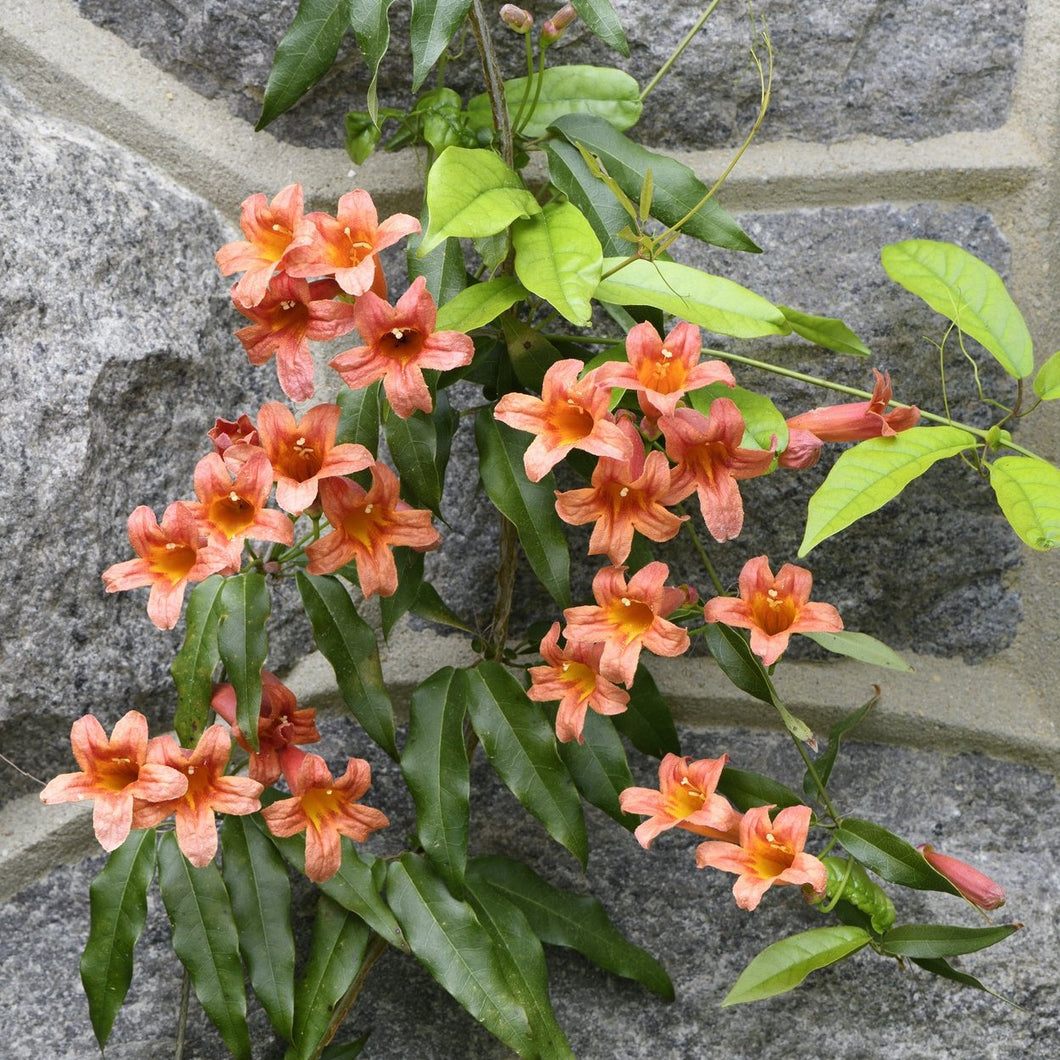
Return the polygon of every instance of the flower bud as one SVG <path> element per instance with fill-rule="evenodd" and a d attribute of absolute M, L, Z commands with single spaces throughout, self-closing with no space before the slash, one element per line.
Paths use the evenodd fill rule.
<path fill-rule="evenodd" d="M 504 4 L 500 10 L 500 18 L 509 28 L 518 33 L 523 34 L 527 33 L 533 24 L 533 17 L 529 12 L 513 4 Z"/>
<path fill-rule="evenodd" d="M 983 873 L 958 859 L 936 852 L 931 845 L 925 844 L 918 847 L 924 857 L 933 868 L 951 882 L 965 898 L 983 910 L 994 910 L 1005 904 L 1006 896 L 1001 886 Z"/>
<path fill-rule="evenodd" d="M 554 16 L 543 24 L 541 35 L 541 43 L 547 45 L 553 43 L 560 38 L 577 16 L 573 5 L 569 3 L 563 6 Z"/>

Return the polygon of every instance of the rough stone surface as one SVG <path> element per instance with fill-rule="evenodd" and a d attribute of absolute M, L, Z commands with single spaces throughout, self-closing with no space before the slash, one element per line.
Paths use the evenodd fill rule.
<path fill-rule="evenodd" d="M 763 138 L 833 141 L 863 134 L 915 140 L 959 130 L 996 128 L 1006 121 L 1022 39 L 1026 0 L 923 0 L 909 5 L 887 0 L 855 0 L 841 5 L 790 0 L 764 0 L 753 9 L 767 23 L 777 61 L 772 106 Z M 148 0 L 133 6 L 122 0 L 77 0 L 84 17 L 117 34 L 204 96 L 222 98 L 233 113 L 256 122 L 273 54 L 297 7 L 295 0 L 264 6 L 251 0 Z M 744 4 L 721 5 L 663 83 L 649 97 L 638 137 L 645 142 L 693 148 L 738 144 L 753 123 L 759 100 L 758 78 L 747 55 L 752 33 Z M 646 84 L 697 19 L 702 5 L 673 0 L 650 4 L 626 1 L 614 4 L 631 43 L 629 60 L 609 52 L 577 23 L 554 48 L 552 62 L 618 65 Z M 278 136 L 296 143 L 341 146 L 345 111 L 363 108 L 367 79 L 355 48 L 347 41 L 337 65 L 310 98 L 272 126 Z M 392 40 L 380 74 L 380 99 L 395 106 L 409 101 L 408 5 L 391 8 Z M 510 77 L 523 74 L 522 40 L 498 27 L 495 35 Z M 473 75 L 458 73 L 455 62 L 446 74 L 458 87 L 481 90 Z M 528 3 L 539 24 L 560 5 Z M 469 36 L 465 48 L 474 55 L 474 44 Z"/>
<path fill-rule="evenodd" d="M 1009 900 L 997 921 L 1024 921 L 1025 929 L 993 949 L 954 960 L 960 968 L 1024 1007 L 1019 1009 L 864 951 L 840 966 L 816 972 L 796 992 L 749 1007 L 717 1008 L 732 982 L 754 954 L 778 937 L 824 924 L 792 888 L 773 889 L 753 915 L 737 909 L 731 897 L 732 876 L 694 869 L 695 836 L 667 832 L 647 854 L 618 826 L 596 813 L 589 814 L 592 853 L 586 878 L 480 765 L 473 782 L 489 810 L 473 822 L 476 853 L 501 852 L 524 859 L 559 886 L 596 893 L 622 931 L 660 958 L 673 978 L 678 1000 L 668 1005 L 630 981 L 613 978 L 572 952 L 549 948 L 553 1004 L 579 1060 L 636 1060 L 717 1054 L 738 1058 L 848 1056 L 874 1060 L 1004 1058 L 1052 1059 L 1059 1030 L 1054 997 L 1060 936 L 1054 914 L 1060 867 L 1049 826 L 1060 806 L 1055 781 L 1029 768 L 967 754 L 953 757 L 847 742 L 834 775 L 833 792 L 841 811 L 874 818 L 916 841 L 974 860 L 1006 888 Z M 0 975 L 18 986 L 18 1001 L 0 1009 L 0 1026 L 7 1060 L 87 1060 L 96 1055 L 76 965 L 87 930 L 87 884 L 103 860 L 95 857 L 77 867 L 56 870 L 0 908 Z M 441 1060 L 498 1060 L 510 1054 L 464 1014 L 411 958 L 388 952 L 373 970 L 349 1025 L 355 1034 L 371 1030 L 365 1060 L 389 1060 L 412 1055 Z M 150 919 L 136 951 L 137 967 L 127 1007 L 118 1016 L 107 1056 L 117 1060 L 172 1053 L 179 968 L 170 952 L 164 913 L 153 891 Z M 780 736 L 734 732 L 683 735 L 685 752 L 700 758 L 727 751 L 737 766 L 763 770 L 797 786 L 800 774 L 792 747 Z M 394 825 L 372 843 L 376 853 L 396 852 L 411 821 L 396 768 L 366 748 L 374 770 L 370 803 L 385 808 Z M 893 889 L 900 921 L 980 922 L 958 899 Z M 192 1060 L 220 1060 L 227 1054 L 193 1001 L 185 1056 Z M 334 723 L 328 728 L 326 753 L 333 765 L 358 749 L 356 733 Z M 250 1016 L 257 1060 L 278 1060 L 283 1055 L 258 1011 Z M 633 758 L 636 782 L 654 782 L 652 763 Z"/>
<path fill-rule="evenodd" d="M 5 131 L 0 157 L 7 178 L 0 213 L 5 234 L 0 253 L 4 285 L 0 297 L 0 356 L 6 388 L 0 433 L 6 458 L 0 471 L 0 501 L 6 514 L 0 627 L 5 641 L 0 666 L 0 744 L 8 757 L 38 777 L 69 769 L 69 725 L 89 709 L 109 724 L 132 706 L 170 725 L 173 689 L 167 673 L 182 632 L 158 632 L 146 617 L 146 589 L 105 597 L 99 573 L 110 564 L 132 557 L 125 520 L 138 504 L 161 511 L 172 499 L 191 499 L 194 464 L 210 447 L 204 433 L 218 415 L 232 416 L 278 392 L 274 376 L 254 374 L 231 330 L 239 324 L 212 259 L 215 249 L 234 235 L 211 208 L 163 178 L 142 160 L 87 131 L 40 114 L 0 81 L 0 111 Z M 286 638 L 289 662 L 294 645 L 307 645 L 300 632 Z M 284 662 L 284 639 L 275 639 L 274 665 Z M 26 790 L 18 776 L 3 796 Z"/>

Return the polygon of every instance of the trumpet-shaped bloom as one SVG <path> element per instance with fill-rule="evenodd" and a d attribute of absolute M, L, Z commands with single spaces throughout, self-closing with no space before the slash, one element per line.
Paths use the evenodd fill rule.
<path fill-rule="evenodd" d="M 524 454 L 524 465 L 529 481 L 538 482 L 573 449 L 580 449 L 598 456 L 622 460 L 631 459 L 633 445 L 608 412 L 610 388 L 598 384 L 596 374 L 592 371 L 582 380 L 577 379 L 585 363 L 575 359 L 557 361 L 547 371 L 543 380 L 541 398 L 513 393 L 505 394 L 496 406 L 495 417 L 510 427 L 537 435 Z"/>
<path fill-rule="evenodd" d="M 246 413 L 240 415 L 236 421 L 231 421 L 217 418 L 214 427 L 207 431 L 208 437 L 213 441 L 216 452 L 220 455 L 224 456 L 228 449 L 241 442 L 249 446 L 258 446 L 257 428 Z"/>
<path fill-rule="evenodd" d="M 159 629 L 172 629 L 178 621 L 186 586 L 230 568 L 233 562 L 230 548 L 211 542 L 208 528 L 186 502 L 175 502 L 167 506 L 160 525 L 148 506 L 139 506 L 129 515 L 128 532 L 130 541 L 139 558 L 112 565 L 102 575 L 107 593 L 149 586 L 148 615 Z"/>
<path fill-rule="evenodd" d="M 214 813 L 246 815 L 260 810 L 259 797 L 263 789 L 262 784 L 247 777 L 223 775 L 231 753 L 231 737 L 226 726 L 215 724 L 205 730 L 194 749 L 183 748 L 169 735 L 152 739 L 147 752 L 147 761 L 160 763 L 180 772 L 187 778 L 187 790 L 181 797 L 165 802 L 138 805 L 134 817 L 134 828 L 152 827 L 174 813 L 179 848 L 193 866 L 201 868 L 212 862 L 217 850 L 218 840 Z"/>
<path fill-rule="evenodd" d="M 751 630 L 750 647 L 766 666 L 771 666 L 785 652 L 792 634 L 810 632 L 840 632 L 843 628 L 842 620 L 836 608 L 829 604 L 808 602 L 812 586 L 812 573 L 792 564 L 784 564 L 774 578 L 766 555 L 746 561 L 739 578 L 740 597 L 716 597 L 706 603 L 703 614 L 707 622 L 719 622 Z"/>
<path fill-rule="evenodd" d="M 352 304 L 334 299 L 340 288 L 334 280 L 326 279 L 311 283 L 282 272 L 273 278 L 263 299 L 255 306 L 243 307 L 236 296 L 236 287 L 232 293 L 236 308 L 254 323 L 234 333 L 245 348 L 250 363 L 256 366 L 265 365 L 275 354 L 279 382 L 284 393 L 294 401 L 306 401 L 314 394 L 314 364 L 308 341 L 328 341 L 346 334 L 354 328 Z"/>
<path fill-rule="evenodd" d="M 276 501 L 280 507 L 294 515 L 299 515 L 316 501 L 320 482 L 324 479 L 351 474 L 369 468 L 375 460 L 365 446 L 355 443 L 335 444 L 341 410 L 336 404 L 322 404 L 312 407 L 298 422 L 287 407 L 277 402 L 270 402 L 261 408 L 258 417 L 259 444 L 271 463 L 276 483 Z"/>
<path fill-rule="evenodd" d="M 768 471 L 773 459 L 773 450 L 748 449 L 740 446 L 744 431 L 744 419 L 735 403 L 724 397 L 711 402 L 709 418 L 694 409 L 678 408 L 673 415 L 660 418 L 659 425 L 665 437 L 667 453 L 675 463 L 673 487 L 666 500 L 673 503 L 697 492 L 701 512 L 709 532 L 718 542 L 734 539 L 742 530 L 744 512 L 737 480 L 760 476 Z"/>
<path fill-rule="evenodd" d="M 240 226 L 246 239 L 224 245 L 214 256 L 223 276 L 246 270 L 233 290 L 233 299 L 242 306 L 255 306 L 264 298 L 273 274 L 284 266 L 287 254 L 295 237 L 295 230 L 302 221 L 304 196 L 301 185 L 293 184 L 284 188 L 269 202 L 264 194 L 258 193 L 247 198 L 242 204 Z"/>
<path fill-rule="evenodd" d="M 379 223 L 375 205 L 367 191 L 357 189 L 339 198 L 336 216 L 323 213 L 311 213 L 305 217 L 298 229 L 296 244 L 291 248 L 285 268 L 294 277 L 332 276 L 344 292 L 358 297 L 373 289 L 381 298 L 386 296 L 385 280 L 378 264 L 377 253 L 406 236 L 421 231 L 420 221 L 408 214 L 396 214 Z"/>
<path fill-rule="evenodd" d="M 387 597 L 396 591 L 398 578 L 392 548 L 401 544 L 423 552 L 438 545 L 439 533 L 433 528 L 431 511 L 411 508 L 399 499 L 399 483 L 396 475 L 383 463 L 377 461 L 371 468 L 374 483 L 368 492 L 348 478 L 327 478 L 320 483 L 320 501 L 332 531 L 307 547 L 308 574 L 330 574 L 351 561 L 355 561 L 361 590 L 366 597 L 376 593 Z"/>
<path fill-rule="evenodd" d="M 627 417 L 618 420 L 618 427 L 630 440 L 632 455 L 628 460 L 600 457 L 592 476 L 591 487 L 556 493 L 556 509 L 562 519 L 573 526 L 595 522 L 590 541 L 589 555 L 606 554 L 613 564 L 619 565 L 629 556 L 635 530 L 653 541 L 666 541 L 674 537 L 688 516 L 678 516 L 668 510 L 660 500 L 671 491 L 672 479 L 670 466 L 663 452 L 653 451 L 646 456 L 637 429 Z"/>
<path fill-rule="evenodd" d="M 642 409 L 650 421 L 674 413 L 678 401 L 688 392 L 720 381 L 731 387 L 736 384 L 731 371 L 721 360 L 700 362 L 702 343 L 698 326 L 685 322 L 678 323 L 664 340 L 650 322 L 644 322 L 631 329 L 627 336 L 626 345 L 628 363 L 610 362 L 600 367 L 598 384 L 638 391 Z"/>
<path fill-rule="evenodd" d="M 93 715 L 86 715 L 74 721 L 71 732 L 71 746 L 80 771 L 60 775 L 52 779 L 40 793 L 41 801 L 49 805 L 63 802 L 94 800 L 93 822 L 96 838 L 106 851 L 113 851 L 125 841 L 131 829 L 136 801 L 144 803 L 165 801 L 183 796 L 187 789 L 188 781 L 184 774 L 165 765 L 145 762 L 148 745 L 148 724 L 143 714 L 131 710 L 117 722 L 109 739 L 99 721 Z"/>
<path fill-rule="evenodd" d="M 434 331 L 437 314 L 436 306 L 421 275 L 393 306 L 370 291 L 361 295 L 354 306 L 354 318 L 358 332 L 366 344 L 340 353 L 330 364 L 352 389 L 361 389 L 380 379 L 391 407 L 398 416 L 406 419 L 417 409 L 430 413 L 433 407 L 432 398 L 423 374 L 424 369 L 451 369 L 469 364 L 474 354 L 473 339 L 459 331 Z"/>
<path fill-rule="evenodd" d="M 555 621 L 539 646 L 546 665 L 528 668 L 532 684 L 526 695 L 532 700 L 542 702 L 559 701 L 556 722 L 556 737 L 562 742 L 584 742 L 583 732 L 587 710 L 591 709 L 602 715 L 613 715 L 626 712 L 630 694 L 600 675 L 599 668 L 603 645 L 572 642 L 563 648 L 558 647 L 560 623 Z"/>
<path fill-rule="evenodd" d="M 960 860 L 938 852 L 929 844 L 923 844 L 919 848 L 924 857 L 933 868 L 951 882 L 965 898 L 983 910 L 994 910 L 1005 904 L 1006 898 L 1004 890 L 998 883 L 980 871 Z"/>
<path fill-rule="evenodd" d="M 187 505 L 212 530 L 223 545 L 235 544 L 233 565 L 238 565 L 242 541 L 247 538 L 275 542 L 289 546 L 293 544 L 293 525 L 290 519 L 278 510 L 265 508 L 273 483 L 273 469 L 267 454 L 255 449 L 238 468 L 233 479 L 223 457 L 214 452 L 203 457 L 196 466 L 194 483 L 199 502 Z"/>
<path fill-rule="evenodd" d="M 372 831 L 389 825 L 388 817 L 377 809 L 358 802 L 370 787 L 371 773 L 369 763 L 362 759 L 350 758 L 343 776 L 335 780 L 321 756 L 306 754 L 300 759 L 297 769 L 289 771 L 287 778 L 292 794 L 291 798 L 277 801 L 263 810 L 262 815 L 273 834 L 284 837 L 306 831 L 305 870 L 310 881 L 322 882 L 333 876 L 341 866 L 341 837 L 345 836 L 358 842 L 364 842 Z"/>
<path fill-rule="evenodd" d="M 729 756 L 690 762 L 689 758 L 669 753 L 663 758 L 659 767 L 659 790 L 635 787 L 625 789 L 620 795 L 620 807 L 625 812 L 649 817 L 635 829 L 635 837 L 646 850 L 653 840 L 664 831 L 676 827 L 699 835 L 734 843 L 738 841 L 741 816 L 724 797 L 716 793 L 716 787 Z"/>
<path fill-rule="evenodd" d="M 567 608 L 564 613 L 567 624 L 563 631 L 567 641 L 603 645 L 599 666 L 599 673 L 609 681 L 620 682 L 629 687 L 633 682 L 641 650 L 645 648 L 660 656 L 677 657 L 689 648 L 689 636 L 686 630 L 666 619 L 675 609 L 694 600 L 696 593 L 687 587 L 671 588 L 664 585 L 669 573 L 668 565 L 655 561 L 645 566 L 626 582 L 623 567 L 612 566 L 601 569 L 594 578 L 592 588 L 596 604 Z"/>
<path fill-rule="evenodd" d="M 774 806 L 751 807 L 743 816 L 739 828 L 739 845 L 727 842 L 710 841 L 700 844 L 696 853 L 697 866 L 701 868 L 709 866 L 739 875 L 733 890 L 738 906 L 749 911 L 756 909 L 765 892 L 772 886 L 788 884 L 807 885 L 817 894 L 824 893 L 827 883 L 827 868 L 817 857 L 804 852 L 811 814 L 809 806 L 793 806 L 782 809 L 771 822 L 769 812 Z"/>
<path fill-rule="evenodd" d="M 298 709 L 295 694 L 270 671 L 261 670 L 262 691 L 258 729 L 258 752 L 252 750 L 236 724 L 237 699 L 234 687 L 230 684 L 221 684 L 215 689 L 211 702 L 212 709 L 231 726 L 233 735 L 241 747 L 250 752 L 249 771 L 250 778 L 264 785 L 272 785 L 281 775 L 281 753 L 290 746 L 317 742 L 321 738 L 315 724 L 315 708 Z"/>
<path fill-rule="evenodd" d="M 873 369 L 875 381 L 871 400 L 821 407 L 788 419 L 789 428 L 809 431 L 823 442 L 857 441 L 880 436 L 890 436 L 915 426 L 921 416 L 917 406 L 908 406 L 886 411 L 892 397 L 892 390 L 889 374 Z"/>

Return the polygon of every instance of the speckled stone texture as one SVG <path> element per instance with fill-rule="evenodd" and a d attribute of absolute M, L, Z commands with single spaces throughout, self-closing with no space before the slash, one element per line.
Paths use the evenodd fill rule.
<path fill-rule="evenodd" d="M 140 503 L 161 511 L 173 499 L 193 499 L 192 475 L 197 459 L 211 448 L 205 433 L 219 414 L 231 417 L 278 393 L 274 375 L 253 374 L 231 329 L 240 325 L 212 259 L 216 248 L 234 236 L 213 209 L 159 175 L 140 159 L 85 130 L 41 114 L 0 81 L 0 167 L 6 173 L 0 215 L 5 235 L 0 246 L 0 359 L 5 387 L 0 436 L 6 457 L 0 469 L 0 505 L 5 514 L 0 621 L 4 643 L 0 662 L 0 748 L 24 769 L 41 777 L 70 769 L 69 726 L 75 717 L 91 709 L 109 725 L 132 706 L 171 725 L 173 693 L 167 670 L 183 632 L 159 632 L 146 617 L 146 590 L 106 596 L 99 576 L 105 567 L 133 556 L 126 533 L 126 517 Z M 308 644 L 296 635 L 275 639 L 274 662 L 282 664 L 284 646 Z M 3 798 L 27 790 L 20 777 L 8 770 Z"/>
<path fill-rule="evenodd" d="M 844 745 L 831 787 L 841 812 L 871 817 L 917 841 L 974 861 L 1006 887 L 1008 903 L 995 920 L 1025 922 L 1026 928 L 991 950 L 954 959 L 957 965 L 1021 1006 L 1022 1010 L 864 951 L 837 967 L 815 972 L 796 992 L 755 1005 L 720 1009 L 718 1004 L 749 959 L 772 940 L 829 922 L 804 905 L 795 888 L 773 888 L 753 915 L 737 909 L 730 893 L 733 876 L 694 868 L 695 837 L 670 831 L 646 853 L 617 825 L 593 811 L 589 815 L 592 854 L 587 875 L 528 818 L 480 761 L 473 781 L 489 809 L 472 823 L 476 853 L 503 852 L 526 860 L 560 887 L 594 891 L 623 932 L 661 959 L 675 983 L 677 1000 L 668 1005 L 632 982 L 611 977 L 574 953 L 549 948 L 553 1004 L 578 1060 L 680 1060 L 687 1057 L 727 1056 L 739 1060 L 818 1060 L 822 1057 L 855 1057 L 859 1060 L 1008 1060 L 1054 1060 L 1058 1021 L 1055 1002 L 1060 934 L 1054 914 L 1060 867 L 1050 824 L 1060 807 L 1055 781 L 1029 768 L 969 754 L 949 757 L 852 742 Z M 87 929 L 87 884 L 103 860 L 97 857 L 77 867 L 56 870 L 0 908 L 0 975 L 14 993 L 0 1010 L 4 1060 L 88 1060 L 96 1054 L 76 967 Z M 364 1059 L 499 1060 L 510 1055 L 448 998 L 413 960 L 390 951 L 377 964 L 349 1024 L 351 1034 L 372 1030 Z M 137 968 L 127 1006 L 115 1024 L 108 1060 L 135 1060 L 172 1053 L 179 968 L 168 949 L 168 928 L 155 891 L 150 918 L 136 952 Z M 685 735 L 683 751 L 699 758 L 728 752 L 736 766 L 766 771 L 797 787 L 801 773 L 794 751 L 781 736 L 738 733 Z M 411 822 L 396 768 L 364 747 L 373 764 L 373 788 L 365 801 L 386 808 L 393 826 L 372 838 L 376 853 L 396 852 Z M 959 899 L 893 889 L 900 921 L 982 923 Z M 187 1060 L 221 1060 L 226 1054 L 217 1036 L 193 1001 L 186 1054 Z M 251 1015 L 256 1060 L 280 1060 L 282 1054 L 259 1011 Z M 327 754 L 332 765 L 358 750 L 356 733 L 327 725 Z M 637 783 L 654 783 L 652 763 L 638 757 L 632 762 Z"/>
<path fill-rule="evenodd" d="M 776 59 L 773 103 L 762 138 L 835 141 L 863 134 L 915 140 L 960 130 L 997 128 L 1006 120 L 1022 38 L 1026 0 L 850 0 L 842 4 L 796 0 L 762 0 L 752 8 L 767 24 Z M 221 98 L 234 113 L 256 122 L 274 51 L 298 5 L 292 0 L 267 5 L 247 0 L 77 0 L 84 17 L 117 34 L 204 96 Z M 748 55 L 752 32 L 745 4 L 722 4 L 664 82 L 649 97 L 637 138 L 647 143 L 696 148 L 738 143 L 750 128 L 759 103 L 758 78 Z M 645 85 L 696 21 L 703 5 L 682 0 L 616 0 L 615 6 L 630 41 L 630 59 L 611 53 L 577 23 L 553 49 L 551 63 L 593 63 L 619 66 Z M 339 64 L 309 99 L 271 127 L 279 137 L 298 143 L 341 147 L 344 113 L 363 108 L 367 80 L 356 50 L 347 39 Z M 380 99 L 408 102 L 408 4 L 395 4 L 391 10 L 392 41 L 380 75 Z M 522 40 L 499 26 L 494 34 L 508 77 L 523 75 Z M 446 76 L 459 87 L 480 92 L 481 84 L 452 65 Z M 540 24 L 561 5 L 550 0 L 526 5 Z M 491 16 L 500 5 L 484 5 Z"/>

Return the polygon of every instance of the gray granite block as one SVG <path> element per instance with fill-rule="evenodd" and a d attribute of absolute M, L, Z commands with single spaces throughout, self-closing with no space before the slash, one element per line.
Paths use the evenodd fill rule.
<path fill-rule="evenodd" d="M 956 131 L 1000 127 L 1007 118 L 1021 48 L 1026 0 L 922 0 L 902 4 L 887 0 L 856 0 L 840 5 L 819 0 L 763 0 L 752 8 L 767 24 L 777 60 L 773 104 L 762 138 L 835 141 L 862 134 L 916 140 Z M 125 0 L 77 0 L 81 15 L 122 37 L 162 68 L 209 98 L 221 97 L 232 112 L 256 122 L 273 54 L 297 7 L 294 0 L 263 6 L 250 0 L 146 0 L 133 6 Z M 637 137 L 647 143 L 694 148 L 737 144 L 749 130 L 759 103 L 758 77 L 750 62 L 751 26 L 745 4 L 722 4 L 662 84 L 650 96 Z M 703 5 L 680 0 L 623 0 L 614 4 L 631 43 L 629 60 L 608 51 L 577 23 L 553 49 L 551 62 L 617 65 L 646 85 L 698 17 Z M 341 146 L 345 111 L 363 108 L 368 76 L 348 38 L 337 65 L 308 100 L 272 126 L 278 136 L 295 143 Z M 391 7 L 392 39 L 380 76 L 380 101 L 401 107 L 409 101 L 408 5 Z M 496 40 L 509 78 L 524 74 L 523 41 L 497 23 Z M 446 78 L 461 89 L 482 90 L 477 71 L 453 62 Z M 540 24 L 561 5 L 551 1 L 526 4 Z M 465 55 L 474 57 L 474 42 L 466 38 Z"/>
<path fill-rule="evenodd" d="M 1058 1028 L 1055 1000 L 1060 940 L 1054 914 L 1060 868 L 1049 825 L 1060 806 L 1055 780 L 1030 768 L 974 755 L 947 756 L 852 742 L 844 744 L 831 789 L 841 812 L 868 817 L 976 864 L 1006 887 L 1008 903 L 995 918 L 998 922 L 1022 921 L 1026 928 L 993 949 L 953 960 L 957 966 L 1024 1007 L 1018 1008 L 864 951 L 848 962 L 814 973 L 797 991 L 751 1006 L 717 1007 L 752 955 L 782 936 L 830 922 L 806 906 L 795 888 L 773 888 L 754 914 L 737 909 L 731 895 L 732 876 L 694 868 L 695 836 L 669 831 L 645 853 L 628 833 L 593 810 L 588 814 L 592 852 L 587 875 L 524 814 L 480 760 L 475 769 L 474 850 L 519 856 L 559 886 L 596 893 L 620 928 L 661 960 L 673 978 L 678 999 L 668 1005 L 634 983 L 607 975 L 576 954 L 548 947 L 552 1000 L 578 1060 L 673 1060 L 687 1056 L 811 1060 L 830 1055 L 872 1060 L 962 1060 L 966 1058 L 1052 1060 Z M 56 870 L 0 907 L 0 974 L 18 992 L 0 1011 L 5 1060 L 90 1060 L 95 1050 L 76 968 L 87 927 L 87 884 L 103 860 L 95 857 L 77 867 Z M 389 951 L 372 971 L 361 1001 L 348 1021 L 351 1036 L 371 1030 L 365 1060 L 390 1060 L 415 1055 L 434 1060 L 495 1060 L 510 1055 L 447 997 L 413 959 Z M 151 916 L 139 946 L 130 1001 L 117 1018 L 108 1058 L 134 1060 L 172 1049 L 180 968 L 168 950 L 168 930 L 160 904 L 153 898 Z M 802 771 L 794 751 L 782 736 L 737 732 L 683 733 L 685 752 L 699 758 L 729 753 L 735 766 L 767 771 L 797 788 Z M 377 853 L 397 852 L 412 822 L 396 767 L 363 746 L 351 727 L 328 723 L 326 753 L 334 767 L 346 753 L 365 753 L 373 764 L 373 786 L 365 801 L 384 808 L 394 823 L 371 843 Z M 981 921 L 958 899 L 893 888 L 900 922 L 926 919 L 971 925 Z M 193 1001 L 187 1060 L 219 1060 L 227 1054 Z M 256 1060 L 278 1060 L 283 1055 L 257 1010 L 251 1016 Z M 636 755 L 631 759 L 637 784 L 655 783 L 654 764 Z"/>
<path fill-rule="evenodd" d="M 159 517 L 169 501 L 194 498 L 192 476 L 196 461 L 212 447 L 205 433 L 217 416 L 256 410 L 265 396 L 279 394 L 274 374 L 254 373 L 231 332 L 239 323 L 213 261 L 214 250 L 235 235 L 212 208 L 164 178 L 141 158 L 82 128 L 53 119 L 25 103 L 15 90 L 0 82 L 0 113 L 5 131 L 0 150 L 0 165 L 7 176 L 0 212 L 5 234 L 0 250 L 0 268 L 5 280 L 0 296 L 0 355 L 5 389 L 0 435 L 6 457 L 0 472 L 5 541 L 0 621 L 5 643 L 0 662 L 0 748 L 23 769 L 43 777 L 70 768 L 69 726 L 84 711 L 96 712 L 108 727 L 131 706 L 170 726 L 174 699 L 168 669 L 182 632 L 159 632 L 146 617 L 146 589 L 106 596 L 99 576 L 105 567 L 133 556 L 126 533 L 126 517 L 139 504 L 151 505 Z M 274 665 L 284 661 L 284 639 L 276 637 Z M 16 776 L 4 796 L 26 788 Z M 285 643 L 308 646 L 300 632 Z"/>

